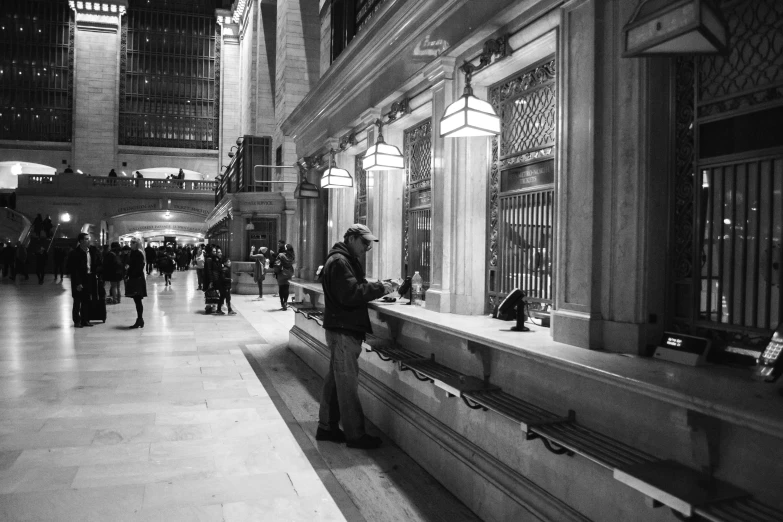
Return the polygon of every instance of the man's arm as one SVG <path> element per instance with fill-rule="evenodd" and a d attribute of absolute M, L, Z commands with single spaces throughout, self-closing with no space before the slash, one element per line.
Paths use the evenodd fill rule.
<path fill-rule="evenodd" d="M 333 260 L 328 266 L 328 272 L 325 276 L 325 280 L 336 300 L 345 306 L 358 306 L 379 298 L 388 293 L 382 282 L 360 282 L 356 277 L 348 262 L 343 259 L 339 258 Z"/>

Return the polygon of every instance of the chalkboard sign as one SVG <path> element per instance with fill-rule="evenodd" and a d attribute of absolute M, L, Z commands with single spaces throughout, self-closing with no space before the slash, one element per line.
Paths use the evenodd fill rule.
<path fill-rule="evenodd" d="M 532 189 L 553 184 L 555 168 L 553 158 L 549 160 L 517 167 L 512 169 L 506 170 L 501 173 L 501 192 Z"/>

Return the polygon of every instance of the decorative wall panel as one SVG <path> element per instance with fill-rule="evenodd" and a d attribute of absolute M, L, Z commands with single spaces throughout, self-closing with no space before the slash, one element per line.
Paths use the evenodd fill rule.
<path fill-rule="evenodd" d="M 54 2 L 43 0 L 3 0 L 0 20 L 0 139 L 40 141 L 68 142 L 72 140 L 74 22 L 67 2 Z"/>
<path fill-rule="evenodd" d="M 403 205 L 404 226 L 403 235 L 403 273 L 412 276 L 418 270 L 424 281 L 425 287 L 429 288 L 430 266 L 430 226 L 432 163 L 432 120 L 426 120 L 404 131 L 404 148 L 406 183 L 404 190 Z"/>
<path fill-rule="evenodd" d="M 554 158 L 557 117 L 556 67 L 554 59 L 548 59 L 489 89 L 489 100 L 501 119 L 501 135 L 492 139 L 492 159 L 489 188 L 487 302 L 488 311 L 493 309 L 513 288 L 522 288 L 537 308 L 546 308 L 552 304 L 552 252 L 554 225 Z"/>
<path fill-rule="evenodd" d="M 219 1 L 190 3 L 192 11 L 181 12 L 189 2 L 171 2 L 154 6 L 133 2 L 123 22 L 122 39 L 120 122 L 120 144 L 201 149 L 217 149 L 219 136 L 220 44 L 220 27 L 215 21 L 214 10 Z"/>
<path fill-rule="evenodd" d="M 675 156 L 673 221 L 675 324 L 683 330 L 740 345 L 757 346 L 783 318 L 783 300 L 780 281 L 780 263 L 783 234 L 783 135 L 779 131 L 783 110 L 783 4 L 774 0 L 722 0 L 718 6 L 728 26 L 729 38 L 728 54 L 677 59 L 675 70 Z"/>

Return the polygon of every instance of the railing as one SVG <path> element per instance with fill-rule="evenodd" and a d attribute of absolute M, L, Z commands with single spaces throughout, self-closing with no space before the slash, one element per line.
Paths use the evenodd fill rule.
<path fill-rule="evenodd" d="M 28 185 L 34 185 L 53 184 L 53 180 L 54 176 L 52 175 L 29 175 L 28 180 Z"/>
<path fill-rule="evenodd" d="M 213 193 L 217 185 L 216 181 L 190 180 L 148 179 L 135 179 L 120 177 L 89 177 L 78 175 L 65 174 L 61 175 L 19 175 L 19 187 L 53 186 L 61 184 L 68 177 L 68 186 L 77 185 L 83 187 L 96 187 L 112 189 L 120 188 L 127 189 L 138 189 L 143 190 L 148 189 L 190 192 Z"/>

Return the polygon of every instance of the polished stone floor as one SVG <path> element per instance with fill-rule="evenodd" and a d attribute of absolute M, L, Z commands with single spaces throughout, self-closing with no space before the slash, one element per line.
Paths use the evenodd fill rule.
<path fill-rule="evenodd" d="M 0 280 L 0 521 L 305 521 L 336 520 L 383 522 L 476 522 L 476 516 L 371 424 L 367 428 L 385 439 L 378 451 L 350 450 L 345 445 L 314 441 L 321 379 L 287 347 L 288 332 L 295 322 L 292 310 L 280 311 L 277 297 L 233 296 L 237 316 L 205 315 L 193 271 L 174 273 L 172 287 L 164 287 L 161 276 L 149 276 L 144 329 L 128 330 L 136 315 L 131 299 L 108 307 L 107 323 L 81 329 L 72 328 L 70 282 L 54 283 L 50 274 L 42 286 L 32 277 L 26 281 Z"/>
<path fill-rule="evenodd" d="M 262 347 L 268 341 L 242 316 L 204 316 L 202 294 L 195 290 L 195 272 L 175 272 L 173 285 L 167 288 L 156 274 L 149 277 L 144 329 L 128 330 L 136 315 L 130 298 L 108 308 L 108 320 L 91 328 L 74 329 L 71 319 L 70 283 L 53 283 L 51 274 L 41 286 L 35 280 L 0 283 L 0 521 L 56 520 L 63 521 L 179 520 L 230 521 L 255 520 L 345 520 L 246 357 L 247 346 Z M 268 298 L 270 334 L 279 336 L 293 325 L 293 312 L 272 313 L 276 299 Z"/>

